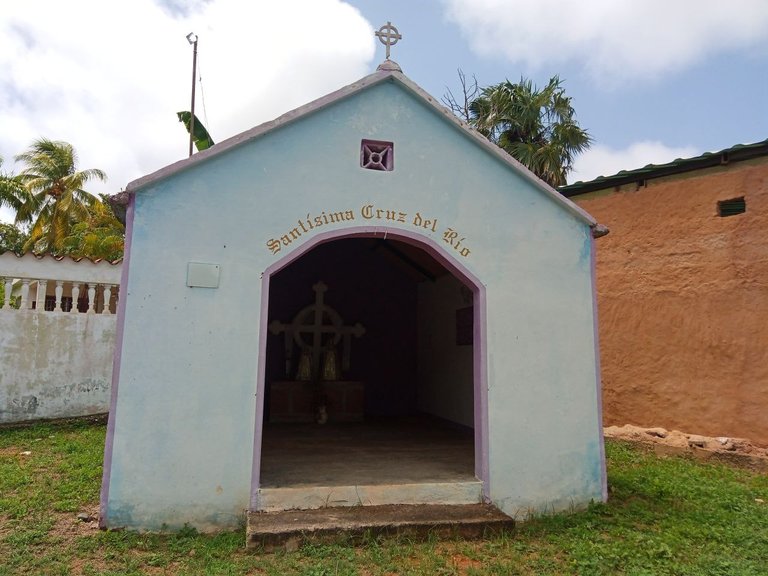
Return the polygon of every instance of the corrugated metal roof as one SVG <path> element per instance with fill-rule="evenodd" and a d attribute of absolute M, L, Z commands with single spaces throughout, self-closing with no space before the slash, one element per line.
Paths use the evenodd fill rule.
<path fill-rule="evenodd" d="M 740 144 L 715 152 L 708 152 L 698 156 L 684 159 L 680 158 L 665 164 L 650 164 L 642 168 L 628 171 L 624 170 L 610 176 L 601 176 L 585 183 L 581 181 L 557 188 L 559 192 L 568 198 L 590 192 L 614 187 L 629 183 L 635 182 L 727 164 L 768 155 L 768 139 L 763 141 L 751 144 Z"/>

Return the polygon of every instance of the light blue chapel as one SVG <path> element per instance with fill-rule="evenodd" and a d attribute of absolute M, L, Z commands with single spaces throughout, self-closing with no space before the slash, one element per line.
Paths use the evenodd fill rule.
<path fill-rule="evenodd" d="M 595 295 L 594 242 L 601 229 L 593 218 L 456 118 L 387 60 L 376 72 L 329 95 L 128 184 L 125 195 L 127 231 L 101 504 L 101 525 L 143 530 L 192 526 L 207 532 L 241 526 L 248 511 L 388 504 L 488 502 L 511 517 L 576 508 L 606 499 Z"/>

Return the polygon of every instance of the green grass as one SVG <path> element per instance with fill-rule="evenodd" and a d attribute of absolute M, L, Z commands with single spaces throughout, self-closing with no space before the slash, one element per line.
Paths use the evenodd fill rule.
<path fill-rule="evenodd" d="M 261 554 L 245 551 L 243 531 L 207 536 L 189 530 L 173 535 L 102 532 L 76 520 L 78 511 L 96 512 L 98 501 L 105 427 L 103 423 L 71 422 L 0 430 L 0 576 L 19 574 L 49 575 L 222 574 L 305 575 L 309 576 L 417 574 L 432 575 L 563 575 L 768 575 L 768 476 L 718 464 L 703 464 L 679 457 L 662 458 L 621 443 L 607 442 L 610 500 L 579 513 L 539 518 L 519 525 L 515 532 L 478 541 L 446 540 L 411 541 L 401 538 L 368 538 L 361 544 L 306 545 L 294 553 Z"/>

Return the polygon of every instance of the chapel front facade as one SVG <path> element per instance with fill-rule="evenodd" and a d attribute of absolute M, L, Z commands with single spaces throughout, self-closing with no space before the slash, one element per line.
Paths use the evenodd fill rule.
<path fill-rule="evenodd" d="M 127 189 L 127 243 L 101 506 L 102 525 L 152 530 L 190 525 L 206 531 L 239 526 L 246 511 L 376 504 L 489 502 L 511 517 L 583 506 L 606 497 L 594 288 L 594 219 L 458 120 L 391 65 L 341 90 L 130 184 Z"/>

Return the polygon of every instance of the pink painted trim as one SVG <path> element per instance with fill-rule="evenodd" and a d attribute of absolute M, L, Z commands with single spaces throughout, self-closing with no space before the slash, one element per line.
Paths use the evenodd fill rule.
<path fill-rule="evenodd" d="M 486 362 L 487 354 L 487 344 L 486 340 L 487 328 L 487 305 L 485 288 L 481 283 L 473 284 L 474 321 L 473 334 L 474 408 L 475 440 L 475 476 L 482 480 L 482 492 L 485 500 L 490 502 L 490 479 L 488 442 L 489 432 L 488 407 L 487 366 Z"/>
<path fill-rule="evenodd" d="M 592 299 L 593 301 L 593 323 L 596 377 L 597 410 L 598 428 L 598 436 L 600 444 L 601 488 L 603 501 L 607 501 L 608 497 L 608 486 L 605 448 L 603 436 L 603 411 L 602 398 L 601 365 L 599 339 L 598 306 L 597 293 L 595 238 L 589 233 L 591 265 Z"/>
<path fill-rule="evenodd" d="M 391 237 L 408 243 L 427 252 L 456 276 L 472 287 L 474 298 L 474 325 L 473 329 L 474 355 L 474 416 L 475 438 L 475 474 L 483 482 L 483 495 L 488 500 L 490 492 L 488 437 L 487 362 L 487 323 L 485 286 L 474 274 L 458 261 L 442 246 L 432 239 L 411 231 L 378 226 L 370 227 L 363 226 L 343 229 L 321 233 L 271 264 L 262 274 L 262 288 L 260 318 L 257 393 L 251 488 L 251 510 L 258 509 L 261 465 L 261 444 L 263 433 L 263 403 L 265 383 L 266 343 L 269 300 L 269 285 L 271 276 L 320 244 L 344 238 L 366 237 L 383 238 Z"/>
<path fill-rule="evenodd" d="M 261 465 L 261 449 L 263 433 L 264 400 L 265 388 L 266 356 L 266 346 L 268 325 L 269 293 L 272 272 L 268 269 L 262 275 L 262 285 L 259 332 L 259 345 L 257 374 L 256 411 L 254 440 L 252 460 L 252 473 L 250 503 L 250 510 L 259 510 L 259 496 Z"/>
<path fill-rule="evenodd" d="M 101 528 L 106 528 L 107 508 L 109 495 L 115 427 L 116 410 L 125 321 L 125 314 L 128 291 L 128 279 L 135 210 L 135 194 L 130 194 L 126 213 L 125 246 L 121 275 L 120 291 L 118 304 L 114 352 L 109 416 L 106 436 L 103 467 L 102 482 L 100 494 L 100 503 L 99 524 Z"/>

